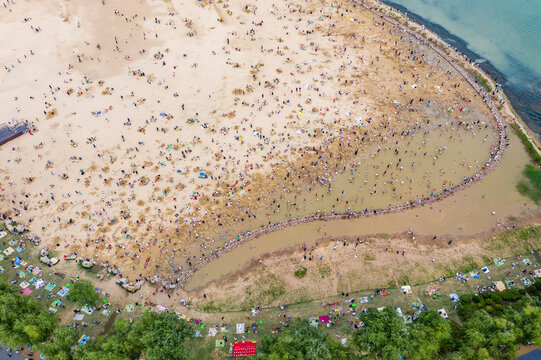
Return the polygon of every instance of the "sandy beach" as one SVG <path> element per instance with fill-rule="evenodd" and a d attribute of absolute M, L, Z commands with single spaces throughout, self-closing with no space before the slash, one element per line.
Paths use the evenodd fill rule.
<path fill-rule="evenodd" d="M 106 0 L 93 2 L 61 1 L 38 3 L 4 1 L 0 9 L 0 27 L 7 36 L 1 39 L 0 99 L 6 124 L 27 121 L 32 131 L 0 147 L 0 200 L 2 216 L 22 224 L 58 252 L 106 262 L 131 279 L 176 280 L 192 266 L 246 232 L 295 217 L 353 211 L 392 206 L 438 194 L 479 173 L 497 151 L 499 140 L 490 111 L 482 98 L 456 70 L 418 40 L 364 8 L 343 2 L 326 2 L 142 1 L 128 2 Z"/>

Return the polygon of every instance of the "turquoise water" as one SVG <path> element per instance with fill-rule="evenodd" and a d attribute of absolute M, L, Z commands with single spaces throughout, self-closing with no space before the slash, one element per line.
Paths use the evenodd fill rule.
<path fill-rule="evenodd" d="M 407 12 L 411 19 L 425 24 L 448 42 L 467 54 L 473 60 L 480 60 L 482 68 L 493 76 L 502 84 L 512 103 L 519 114 L 537 134 L 541 136 L 541 0 L 395 0 L 385 2 Z"/>

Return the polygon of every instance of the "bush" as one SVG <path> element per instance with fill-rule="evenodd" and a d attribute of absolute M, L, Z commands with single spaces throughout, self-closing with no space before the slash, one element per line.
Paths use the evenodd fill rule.
<path fill-rule="evenodd" d="M 99 299 L 99 295 L 95 291 L 93 284 L 89 281 L 85 280 L 80 280 L 72 285 L 68 294 L 67 299 L 76 303 L 81 306 L 87 305 L 92 307 L 95 306 Z"/>
<path fill-rule="evenodd" d="M 502 314 L 504 310 L 504 306 L 500 304 L 495 304 L 494 307 L 494 313 L 497 314 Z"/>
<path fill-rule="evenodd" d="M 295 277 L 299 278 L 303 278 L 306 274 L 307 272 L 307 268 L 303 267 L 301 267 L 296 270 L 295 271 Z"/>
<path fill-rule="evenodd" d="M 502 298 L 500 294 L 495 292 L 491 292 L 491 298 L 494 302 L 496 304 L 501 304 L 502 302 Z"/>
<path fill-rule="evenodd" d="M 502 298 L 502 300 L 509 302 L 514 302 L 520 299 L 521 297 L 520 292 L 516 289 L 506 289 L 500 293 Z"/>
<path fill-rule="evenodd" d="M 478 306 L 475 304 L 464 304 L 466 305 L 461 305 L 457 308 L 457 312 L 460 318 L 462 319 L 466 319 L 470 317 L 478 310 Z"/>
<path fill-rule="evenodd" d="M 539 291 L 535 285 L 531 285 L 526 289 L 528 294 L 531 296 L 537 296 L 539 292 Z"/>
<path fill-rule="evenodd" d="M 351 349 L 347 346 L 343 346 L 332 338 L 325 332 L 310 326 L 307 321 L 298 321 L 293 323 L 284 331 L 277 335 L 266 335 L 258 342 L 258 351 L 262 359 L 292 359 L 315 360 L 335 360 L 350 359 L 354 358 Z"/>

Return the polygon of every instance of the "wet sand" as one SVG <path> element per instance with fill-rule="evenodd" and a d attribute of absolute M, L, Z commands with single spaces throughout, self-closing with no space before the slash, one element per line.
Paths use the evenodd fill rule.
<path fill-rule="evenodd" d="M 421 235 L 433 235 L 453 237 L 475 236 L 477 234 L 502 229 L 501 224 L 507 224 L 511 222 L 508 218 L 526 216 L 538 206 L 517 192 L 516 185 L 521 178 L 520 174 L 525 165 L 532 161 L 515 134 L 510 134 L 510 145 L 498 167 L 481 182 L 473 185 L 467 189 L 432 205 L 405 211 L 400 213 L 381 215 L 365 218 L 310 223 L 291 227 L 262 236 L 255 241 L 249 242 L 214 260 L 195 273 L 186 286 L 187 290 L 198 288 L 223 276 L 243 268 L 250 263 L 251 258 L 260 258 L 265 254 L 300 243 L 313 244 L 321 238 L 370 235 L 371 234 L 412 232 Z"/>

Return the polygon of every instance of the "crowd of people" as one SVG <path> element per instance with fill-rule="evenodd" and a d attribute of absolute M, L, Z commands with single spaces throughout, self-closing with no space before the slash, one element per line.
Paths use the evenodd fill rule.
<path fill-rule="evenodd" d="M 24 218 L 43 239 L 50 238 L 59 249 L 82 252 L 88 257 L 106 258 L 128 276 L 168 284 L 183 284 L 195 271 L 226 252 L 264 234 L 311 221 L 356 218 L 396 212 L 438 201 L 482 179 L 499 161 L 507 143 L 506 128 L 492 100 L 457 62 L 419 35 L 385 15 L 349 6 L 287 2 L 245 12 L 234 31 L 202 39 L 204 25 L 168 10 L 168 15 L 119 10 L 106 3 L 98 5 L 114 28 L 102 37 L 93 38 L 84 19 L 74 21 L 74 31 L 82 31 L 83 50 L 77 49 L 64 70 L 59 70 L 43 92 L 43 117 L 56 122 L 61 108 L 86 111 L 84 127 L 71 119 L 61 125 L 67 136 L 46 121 L 34 123 L 36 141 L 28 150 L 19 145 L 1 149 L 10 173 L 2 183 L 0 199 L 6 206 L 5 218 Z M 447 146 L 422 150 L 430 136 L 463 136 L 432 128 L 442 109 L 454 112 L 445 125 L 464 132 L 485 134 L 487 124 L 475 118 L 482 103 L 463 78 L 477 91 L 494 115 L 496 137 L 486 163 L 458 164 L 466 169 L 462 181 L 440 169 L 438 188 L 412 174 L 427 158 L 436 160 L 448 151 Z M 200 37 L 204 56 L 190 43 L 184 41 L 181 49 L 165 48 L 169 37 L 185 27 L 190 39 Z M 105 63 L 128 71 L 128 78 L 100 80 Z M 205 73 L 213 67 L 222 70 L 229 82 L 223 91 L 214 89 L 220 83 Z M 348 176 L 359 192 L 353 195 L 334 184 L 341 174 Z M 392 205 L 363 207 L 363 197 L 382 198 L 390 194 Z M 221 14 L 219 23 L 233 25 L 234 19 Z M 16 75 L 17 66 L 6 65 L 6 76 Z M 227 2 L 220 4 L 229 13 L 237 10 Z M 265 17 L 281 24 L 271 30 Z M 191 75 L 197 83 L 178 84 Z M 32 168 L 19 169 L 29 163 L 24 154 L 32 159 Z M 39 36 L 47 35 L 50 29 L 40 27 Z M 57 157 L 56 147 L 70 152 Z M 418 148 L 408 149 L 409 144 L 419 140 Z M 443 57 L 453 68 L 440 64 Z M 392 162 L 379 158 L 391 154 Z M 30 105 L 37 96 L 28 95 Z"/>

